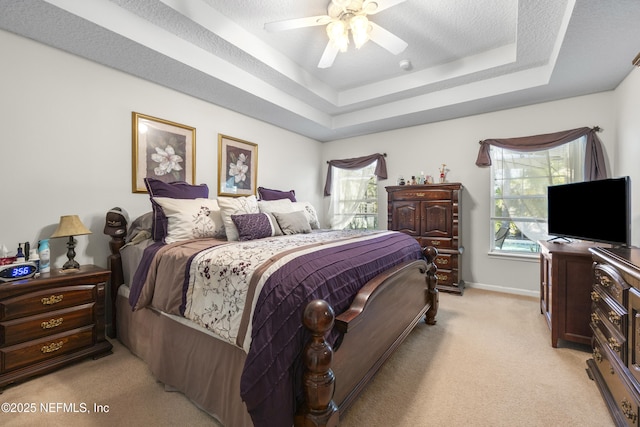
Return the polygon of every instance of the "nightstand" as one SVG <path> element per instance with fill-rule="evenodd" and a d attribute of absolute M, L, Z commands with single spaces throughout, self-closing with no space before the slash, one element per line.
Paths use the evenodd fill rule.
<path fill-rule="evenodd" d="M 14 382 L 51 371 L 86 357 L 110 354 L 113 345 L 105 339 L 105 287 L 110 275 L 109 271 L 93 265 L 84 265 L 74 272 L 65 272 L 55 269 L 36 278 L 11 282 L 0 283 L 0 388 Z"/>

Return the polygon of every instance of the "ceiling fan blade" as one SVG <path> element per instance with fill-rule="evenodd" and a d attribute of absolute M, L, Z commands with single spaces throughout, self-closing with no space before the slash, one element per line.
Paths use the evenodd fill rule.
<path fill-rule="evenodd" d="M 315 26 L 328 24 L 333 19 L 327 15 L 320 15 L 322 16 L 317 16 L 293 19 L 286 20 L 267 23 L 264 25 L 264 29 L 271 32 L 281 31 L 299 28 Z"/>
<path fill-rule="evenodd" d="M 362 10 L 364 10 L 366 14 L 372 15 L 387 9 L 401 3 L 405 2 L 407 0 L 365 0 L 362 6 Z"/>
<path fill-rule="evenodd" d="M 372 28 L 370 34 L 370 40 L 374 42 L 395 55 L 396 55 L 404 51 L 408 45 L 406 42 L 395 35 L 376 24 L 370 21 L 370 24 Z"/>
<path fill-rule="evenodd" d="M 335 59 L 339 51 L 338 47 L 334 43 L 329 41 L 318 64 L 318 68 L 328 68 L 332 66 Z"/>

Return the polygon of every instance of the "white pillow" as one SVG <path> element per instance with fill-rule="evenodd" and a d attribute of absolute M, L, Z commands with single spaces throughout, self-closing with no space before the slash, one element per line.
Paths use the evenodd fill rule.
<path fill-rule="evenodd" d="M 290 199 L 279 199 L 277 200 L 260 200 L 257 202 L 260 213 L 268 213 L 272 214 L 275 212 L 288 213 L 303 209 L 299 207 L 296 210 L 293 203 Z"/>
<path fill-rule="evenodd" d="M 161 197 L 154 197 L 153 200 L 161 206 L 168 220 L 167 235 L 165 238 L 165 243 L 171 243 L 198 238 L 209 238 L 214 237 L 219 238 L 224 236 L 224 225 L 220 213 L 220 209 L 216 200 L 202 198 L 192 199 L 177 199 Z"/>
<path fill-rule="evenodd" d="M 309 202 L 292 202 L 293 207 L 296 211 L 300 210 L 304 211 L 305 214 L 309 222 L 311 229 L 320 229 L 320 225 L 316 210 L 313 205 Z"/>
<path fill-rule="evenodd" d="M 218 204 L 219 204 L 226 235 L 228 241 L 239 241 L 239 233 L 230 215 L 237 215 L 255 213 L 260 213 L 257 198 L 253 195 L 250 196 L 240 197 L 218 197 Z"/>

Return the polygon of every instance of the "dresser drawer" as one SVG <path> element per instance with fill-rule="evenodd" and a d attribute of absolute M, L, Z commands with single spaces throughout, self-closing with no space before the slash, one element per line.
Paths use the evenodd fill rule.
<path fill-rule="evenodd" d="M 616 303 L 611 303 L 613 300 L 603 297 L 602 294 L 596 291 L 591 291 L 596 293 L 595 300 L 592 305 L 591 320 L 599 329 L 606 328 L 616 330 L 620 335 L 624 336 L 627 330 L 628 318 L 627 311 L 625 310 Z"/>
<path fill-rule="evenodd" d="M 607 265 L 599 264 L 594 268 L 595 282 L 594 287 L 599 288 L 616 301 L 623 307 L 627 307 L 627 295 L 629 287 L 630 287 L 622 277 L 611 267 Z"/>
<path fill-rule="evenodd" d="M 55 288 L 6 299 L 0 302 L 0 320 L 9 320 L 17 318 L 75 306 L 88 303 L 95 301 L 97 297 L 95 284 L 87 285 L 74 286 Z"/>
<path fill-rule="evenodd" d="M 438 281 L 438 285 L 450 285 L 458 282 L 458 270 L 452 270 L 438 269 L 436 272 L 436 276 Z"/>
<path fill-rule="evenodd" d="M 617 364 L 610 361 L 610 352 L 603 348 L 606 344 L 602 343 L 597 333 L 595 333 L 596 338 L 594 341 L 593 358 L 597 366 L 600 373 L 604 380 L 619 413 L 613 418 L 623 420 L 630 426 L 638 426 L 640 412 L 638 403 L 634 397 L 634 394 L 625 386 L 625 382 L 622 378 L 624 375 L 620 372 L 620 368 Z"/>
<path fill-rule="evenodd" d="M 611 352 L 615 353 L 616 357 L 620 360 L 622 364 L 626 366 L 627 356 L 627 342 L 625 337 L 617 333 L 606 328 L 599 328 L 592 323 L 591 327 L 597 340 L 599 340 L 602 346 L 606 346 Z"/>
<path fill-rule="evenodd" d="M 90 303 L 75 307 L 45 313 L 18 319 L 0 322 L 0 346 L 6 346 L 28 341 L 77 328 L 84 326 L 91 325 L 94 321 L 94 303 Z"/>
<path fill-rule="evenodd" d="M 394 201 L 409 200 L 450 200 L 452 197 L 452 190 L 440 189 L 421 189 L 417 188 L 415 189 L 408 189 L 400 191 L 396 191 L 390 194 L 390 200 Z"/>
<path fill-rule="evenodd" d="M 439 253 L 435 260 L 435 263 L 438 269 L 458 269 L 458 254 L 451 254 Z"/>
<path fill-rule="evenodd" d="M 442 248 L 449 249 L 454 248 L 453 242 L 453 238 L 433 238 L 421 237 L 419 240 L 421 247 L 429 246 L 433 246 L 437 249 Z"/>
<path fill-rule="evenodd" d="M 50 336 L 45 339 L 41 339 L 6 347 L 0 349 L 0 354 L 2 357 L 2 372 L 5 372 L 27 366 L 52 358 L 76 351 L 82 348 L 91 346 L 94 341 L 94 330 L 93 325 Z"/>

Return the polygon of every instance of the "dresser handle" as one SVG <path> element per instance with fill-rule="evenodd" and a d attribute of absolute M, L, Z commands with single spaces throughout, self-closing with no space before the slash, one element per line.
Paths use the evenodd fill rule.
<path fill-rule="evenodd" d="M 435 246 L 439 246 L 441 242 L 439 241 L 431 241 L 431 243 L 430 241 L 431 245 Z"/>
<path fill-rule="evenodd" d="M 440 275 L 436 274 L 437 279 L 440 281 L 445 281 L 447 280 L 447 276 L 443 275 Z"/>
<path fill-rule="evenodd" d="M 607 276 L 605 276 L 599 275 L 600 283 L 605 288 L 610 286 L 611 284 L 611 279 Z"/>
<path fill-rule="evenodd" d="M 52 319 L 48 321 L 43 321 L 41 324 L 42 329 L 49 329 L 54 328 L 59 326 L 63 324 L 63 319 L 62 317 L 57 319 Z"/>
<path fill-rule="evenodd" d="M 594 348 L 593 351 L 593 359 L 599 363 L 603 362 L 602 361 L 602 356 L 600 352 L 599 348 Z"/>
<path fill-rule="evenodd" d="M 599 294 L 595 291 L 592 291 L 591 294 L 591 300 L 594 302 L 599 302 L 600 298 Z"/>
<path fill-rule="evenodd" d="M 47 297 L 41 299 L 42 304 L 45 305 L 53 305 L 58 303 L 62 301 L 63 300 L 63 296 L 62 294 L 60 295 L 52 295 L 52 296 L 47 298 Z"/>
<path fill-rule="evenodd" d="M 609 318 L 610 322 L 617 326 L 619 326 L 621 322 L 621 318 L 614 310 L 610 311 L 608 315 L 608 320 Z"/>
<path fill-rule="evenodd" d="M 632 405 L 625 399 L 624 397 L 621 403 L 621 408 L 623 413 L 626 418 L 630 420 L 633 424 L 635 424 L 637 419 L 637 415 L 633 409 Z"/>
<path fill-rule="evenodd" d="M 449 260 L 447 259 L 436 258 L 436 263 L 441 265 L 445 265 L 449 264 Z"/>
<path fill-rule="evenodd" d="M 609 347 L 614 351 L 618 353 L 620 353 L 620 351 L 621 347 L 619 342 L 613 337 L 610 337 L 608 340 Z"/>
<path fill-rule="evenodd" d="M 424 197 L 425 195 L 426 194 L 421 192 L 419 193 L 415 193 L 416 197 Z"/>
<path fill-rule="evenodd" d="M 600 320 L 598 314 L 594 312 L 592 312 L 591 315 L 591 320 L 593 323 L 597 323 Z"/>
<path fill-rule="evenodd" d="M 41 348 L 41 352 L 44 353 L 49 353 L 54 352 L 60 350 L 63 346 L 63 341 L 60 341 L 56 343 L 55 342 L 48 345 L 46 345 Z"/>

